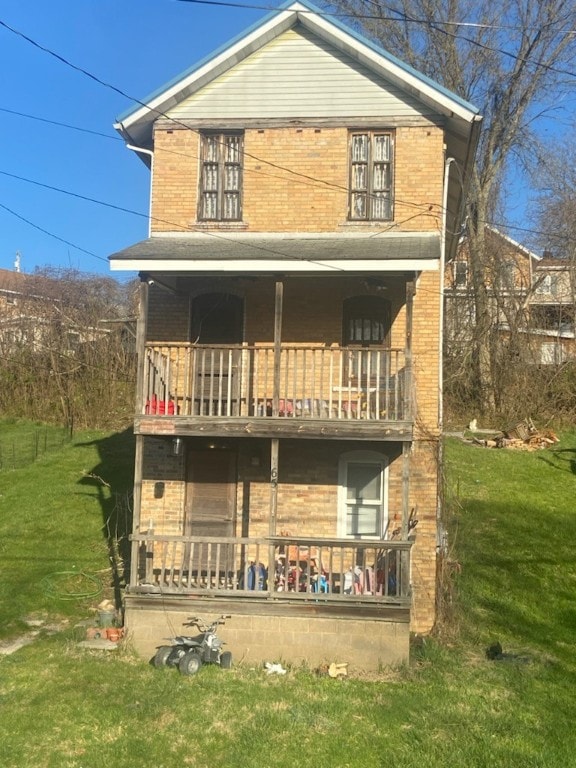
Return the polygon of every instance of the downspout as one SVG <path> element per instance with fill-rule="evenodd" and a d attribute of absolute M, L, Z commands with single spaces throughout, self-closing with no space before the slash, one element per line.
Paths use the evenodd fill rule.
<path fill-rule="evenodd" d="M 438 452 L 437 509 L 436 513 L 437 519 L 437 550 L 441 552 L 445 551 L 447 546 L 446 535 L 442 525 L 442 479 L 441 470 L 443 463 L 443 444 L 442 440 L 444 411 L 443 404 L 443 358 L 444 314 L 444 301 L 445 297 L 444 288 L 446 253 L 446 238 L 448 191 L 448 183 L 451 164 L 456 162 L 454 157 L 447 157 L 445 160 L 441 235 L 440 250 L 439 300 L 440 302 L 438 366 L 438 427 L 439 435 Z"/>
<path fill-rule="evenodd" d="M 448 188 L 449 173 L 451 164 L 456 162 L 452 156 L 445 159 L 442 219 L 440 254 L 440 317 L 438 382 L 439 392 L 438 421 L 439 431 L 441 436 L 443 429 L 443 347 L 444 323 L 444 276 L 446 260 L 446 238 L 447 216 Z"/>
<path fill-rule="evenodd" d="M 151 159 L 150 170 L 151 175 L 150 180 L 149 212 L 148 217 L 148 237 L 151 237 L 152 215 L 152 191 L 153 187 L 154 165 L 154 151 L 127 143 L 125 144 L 126 148 L 132 151 L 148 155 Z"/>

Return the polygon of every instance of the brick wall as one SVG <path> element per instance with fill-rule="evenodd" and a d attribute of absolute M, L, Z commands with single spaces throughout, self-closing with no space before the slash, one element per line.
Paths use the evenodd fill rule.
<path fill-rule="evenodd" d="M 243 220 L 240 226 L 249 231 L 294 231 L 307 232 L 338 231 L 342 226 L 363 228 L 364 224 L 348 223 L 348 128 L 281 127 L 245 130 L 243 183 Z M 441 221 L 443 170 L 443 133 L 440 128 L 428 127 L 399 127 L 395 132 L 394 192 L 395 202 L 394 229 L 404 231 L 438 231 Z M 155 158 L 152 197 L 152 229 L 158 232 L 184 230 L 197 223 L 197 202 L 199 155 L 199 135 L 193 130 L 160 128 L 155 131 Z M 391 224 L 376 222 L 371 228 L 383 229 Z"/>
<path fill-rule="evenodd" d="M 443 173 L 443 132 L 439 127 L 398 127 L 395 132 L 394 193 L 394 222 L 356 223 L 348 222 L 348 132 L 346 128 L 287 127 L 246 130 L 242 222 L 212 228 L 254 231 L 347 232 L 440 231 Z M 415 507 L 418 520 L 412 557 L 414 604 L 411 629 L 424 633 L 433 626 L 435 603 L 438 416 L 438 392 L 440 285 L 438 272 L 423 272 L 418 277 L 414 301 L 412 345 L 416 404 L 415 437 L 410 456 L 410 507 Z M 321 280 L 284 276 L 284 310 L 282 336 L 284 342 L 328 346 L 342 342 L 342 302 L 347 297 L 366 294 L 382 295 L 390 301 L 392 317 L 391 345 L 405 347 L 405 282 L 402 277 L 381 273 L 382 292 L 359 277 L 332 275 Z M 355 443 L 308 441 L 281 441 L 277 529 L 300 535 L 336 536 L 338 460 L 342 452 L 352 450 Z M 248 344 L 273 341 L 274 279 L 241 277 L 201 278 L 178 277 L 179 296 L 151 286 L 148 339 L 165 343 L 189 340 L 190 298 L 203 292 L 228 291 L 244 298 L 245 318 L 244 338 Z M 155 232 L 196 229 L 199 139 L 193 130 L 159 128 L 155 133 L 155 162 L 152 194 L 153 228 Z M 169 440 L 146 439 L 141 518 L 144 527 L 151 518 L 157 531 L 181 533 L 184 525 L 185 471 L 183 460 L 171 457 Z M 242 510 L 249 498 L 249 536 L 267 535 L 270 503 L 269 452 L 265 441 L 260 442 L 261 466 L 252 465 L 249 454 L 257 443 L 247 439 L 233 444 L 239 452 L 237 515 L 238 527 L 244 519 Z M 403 461 L 400 444 L 359 444 L 359 449 L 373 448 L 389 455 L 389 511 L 392 527 L 401 513 Z"/>

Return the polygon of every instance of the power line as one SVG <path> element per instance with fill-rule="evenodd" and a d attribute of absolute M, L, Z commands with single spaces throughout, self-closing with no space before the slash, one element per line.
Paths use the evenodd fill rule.
<path fill-rule="evenodd" d="M 36 224 L 2 203 L 0 203 L 0 207 L 12 215 L 17 218 L 46 235 L 88 255 L 106 262 L 108 260 L 71 242 L 43 228 Z"/>
<path fill-rule="evenodd" d="M 298 13 L 330 18 L 346 18 L 372 20 L 379 20 L 398 21 L 398 17 L 387 17 L 380 14 L 375 15 L 355 13 L 348 13 L 340 11 L 328 11 L 305 9 L 300 9 Z M 258 5 L 243 3 L 226 2 L 222 0 L 178 0 L 179 2 L 244 9 L 250 9 L 274 12 L 284 12 L 286 8 L 273 5 Z M 465 22 L 446 20 L 436 22 L 445 26 L 488 29 L 507 31 L 520 31 L 526 28 L 513 25 L 488 24 L 477 22 Z M 392 13 L 401 14 L 401 12 L 389 7 L 382 6 Z M 415 23 L 430 24 L 428 20 L 414 20 Z"/>
<path fill-rule="evenodd" d="M 116 210 L 160 223 L 167 224 L 179 230 L 182 229 L 182 225 L 120 206 L 93 198 L 15 174 L 0 170 L 0 174 L 30 184 L 79 199 Z M 297 261 L 303 261 L 325 267 L 329 266 L 323 262 L 311 259 L 302 259 L 296 256 L 289 255 L 280 251 L 251 243 L 250 248 Z M 215 232 L 205 230 L 201 227 L 192 225 L 187 227 L 185 231 L 199 231 L 207 236 L 227 242 L 231 239 Z M 38 229 L 42 229 L 26 219 L 22 219 Z M 344 271 L 337 267 L 330 266 L 335 271 Z M 5 209 L 18 216 L 19 215 L 7 208 Z"/>
<path fill-rule="evenodd" d="M 112 90 L 127 99 L 135 102 L 150 111 L 170 121 L 198 134 L 198 130 L 170 117 L 161 110 L 154 109 L 142 101 L 131 96 L 116 86 L 103 80 L 87 70 L 71 62 L 61 55 L 0 20 L 0 26 L 20 37 L 38 49 L 52 56 L 65 65 L 84 75 L 102 86 Z M 4 175 L 42 187 L 120 211 L 145 218 L 150 218 L 145 214 L 76 193 L 2 171 L 0 172 Z M 335 189 L 348 193 L 349 191 L 347 187 L 296 171 L 248 153 L 243 154 L 257 161 L 304 179 L 303 183 L 311 182 L 315 185 L 331 186 Z M 36 116 L 18 112 L 4 108 L 0 108 L 2 111 L 13 114 L 54 124 L 59 126 L 100 136 L 108 139 L 121 140 L 117 137 L 65 123 L 61 123 Z M 230 6 L 241 8 L 256 8 L 265 10 L 265 6 L 251 6 L 247 4 L 229 3 L 219 0 L 185 0 L 183 1 L 214 5 Z M 73 247 L 97 258 L 103 258 L 72 244 L 45 230 L 4 206 L 3 207 L 7 210 L 36 228 L 52 237 L 62 240 Z M 404 16 L 405 21 L 416 23 L 425 23 L 434 28 L 432 23 L 410 18 L 399 11 L 392 9 L 394 13 Z M 429 208 L 429 204 L 423 203 L 404 202 L 397 199 L 397 203 L 423 208 Z M 181 226 L 152 216 L 153 220 L 166 223 L 181 229 Z M 510 227 L 516 230 L 532 233 L 537 233 L 536 231 L 519 227 Z M 215 233 L 202 231 L 206 234 L 224 239 L 229 239 Z M 344 16 L 352 14 L 327 14 L 320 12 L 316 15 L 333 16 L 340 15 Z M 189 157 L 195 156 L 166 149 L 162 151 L 172 152 Z M 379 16 L 374 17 L 358 15 L 354 18 L 383 18 Z M 507 52 L 498 50 L 499 53 L 517 58 Z M 473 44 L 477 42 L 467 38 L 461 38 Z M 574 73 L 568 72 L 562 72 L 575 77 Z M 284 10 L 270 7 L 269 10 Z M 278 255 L 286 255 L 278 252 L 272 252 Z M 188 227 L 189 230 L 195 227 Z M 262 248 L 260 250 L 270 250 Z M 427 211 L 422 210 L 423 214 Z M 562 70 L 553 70 L 558 72 Z"/>
<path fill-rule="evenodd" d="M 122 138 L 66 123 L 51 120 L 35 115 L 28 114 L 5 108 L 0 107 L 0 110 L 17 116 L 49 123 L 60 127 L 69 129 L 123 142 Z M 327 182 L 316 177 L 311 176 L 308 178 L 298 178 L 294 179 L 294 183 L 299 183 L 307 186 L 325 189 L 327 184 L 331 184 L 336 191 L 341 191 L 346 194 L 349 194 L 349 187 L 331 182 Z M 184 152 L 163 147 L 155 147 L 155 152 L 162 152 L 189 159 L 199 160 L 199 155 L 191 152 Z M 260 169 L 243 167 L 243 173 L 251 173 L 264 176 L 271 178 L 283 179 L 285 177 L 275 174 L 266 172 Z M 402 200 L 396 197 L 395 203 L 418 208 L 429 210 L 430 203 L 418 203 Z M 194 129 L 188 127 L 188 130 L 193 131 Z M 318 182 L 321 182 L 322 186 L 319 186 Z"/>
<path fill-rule="evenodd" d="M 3 107 L 0 107 L 0 111 L 5 113 L 38 121 L 64 128 L 98 136 L 104 138 L 116 141 L 124 141 L 118 136 L 112 135 L 86 128 L 58 121 L 53 120 L 35 115 L 24 113 Z"/>
<path fill-rule="evenodd" d="M 439 25 L 448 26 L 498 30 L 499 31 L 531 31 L 539 33 L 542 29 L 520 27 L 509 25 L 492 25 L 470 22 L 444 21 L 433 21 L 411 17 L 399 10 L 385 6 L 381 6 L 397 16 L 385 16 L 381 14 L 370 14 L 316 11 L 304 9 L 298 11 L 303 14 L 309 14 L 326 18 L 346 18 L 371 21 L 399 21 L 428 27 L 448 36 L 459 39 L 472 45 L 491 52 L 497 53 L 523 63 L 527 63 L 539 68 L 543 68 L 554 73 L 567 75 L 576 78 L 576 72 L 562 70 L 547 64 L 532 61 L 499 48 L 494 48 L 471 38 L 466 37 L 441 29 Z M 183 2 L 213 6 L 232 7 L 244 9 L 253 9 L 277 12 L 285 12 L 286 8 L 271 5 L 263 6 L 241 3 L 226 2 L 226 0 L 177 0 Z M 567 35 L 576 35 L 576 30 L 567 30 L 556 33 Z M 544 26 L 551 27 L 552 23 Z"/>
<path fill-rule="evenodd" d="M 93 81 L 121 95 L 125 98 L 136 103 L 147 110 L 170 121 L 173 125 L 178 125 L 197 134 L 200 132 L 181 121 L 167 115 L 164 111 L 150 107 L 147 103 L 128 94 L 120 88 L 103 80 L 84 68 L 71 62 L 63 56 L 45 46 L 1 20 L 0 25 L 15 35 L 23 39 L 38 49 L 52 56 L 65 65 L 84 75 Z M 243 155 L 259 162 L 264 163 L 274 168 L 314 182 L 339 188 L 339 186 L 313 176 L 299 172 L 268 160 L 251 154 L 243 150 Z M 500 49 L 493 49 L 468 38 L 461 38 L 472 44 L 511 57 L 517 60 L 532 63 L 527 59 L 523 59 Z M 556 69 L 548 65 L 535 64 L 558 73 L 567 74 L 576 78 L 576 73 Z M 208 4 L 225 4 L 224 0 L 186 0 L 190 2 L 200 2 Z M 419 23 L 418 20 L 412 19 L 398 11 L 393 11 L 404 17 L 405 21 Z M 437 29 L 440 33 L 451 35 L 444 30 Z M 431 22 L 420 22 L 425 23 L 434 28 Z M 330 16 L 332 14 L 324 14 L 320 11 L 320 15 Z M 241 4 L 231 4 L 240 7 L 245 7 Z"/>
<path fill-rule="evenodd" d="M 46 189 L 70 196 L 82 200 L 93 203 L 122 212 L 127 213 L 149 219 L 148 215 L 111 203 L 93 198 L 52 185 L 41 182 L 22 176 L 5 171 L 0 170 L 0 175 L 15 179 L 21 181 Z"/>

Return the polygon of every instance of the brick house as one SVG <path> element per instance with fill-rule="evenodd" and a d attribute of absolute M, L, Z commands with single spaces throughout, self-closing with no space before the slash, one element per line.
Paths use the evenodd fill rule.
<path fill-rule="evenodd" d="M 486 252 L 483 280 L 487 290 L 489 310 L 494 330 L 506 334 L 512 329 L 526 331 L 530 324 L 530 306 L 534 298 L 534 276 L 540 257 L 494 227 L 486 225 L 484 231 Z M 475 307 L 468 242 L 464 236 L 460 241 L 453 259 L 446 262 L 444 273 L 444 315 L 445 349 L 449 355 L 461 356 L 468 348 L 475 323 Z"/>
<path fill-rule="evenodd" d="M 486 255 L 484 277 L 493 331 L 509 343 L 514 335 L 521 336 L 521 358 L 524 363 L 540 365 L 560 365 L 575 356 L 573 267 L 569 259 L 557 257 L 546 251 L 540 256 L 493 227 L 485 225 Z M 444 272 L 444 338 L 447 357 L 460 360 L 468 348 L 474 331 L 475 319 L 475 307 L 471 275 L 470 257 L 467 240 L 463 238 L 459 243 L 454 258 L 446 262 Z"/>
<path fill-rule="evenodd" d="M 306 3 L 289 4 L 119 118 L 116 129 L 151 168 L 151 236 L 111 256 L 111 267 L 141 272 L 141 311 L 137 341 L 140 359 L 134 430 L 137 438 L 131 572 L 125 599 L 125 622 L 140 653 L 149 653 L 189 615 L 232 614 L 222 633 L 237 659 L 304 662 L 349 661 L 352 667 L 373 669 L 408 658 L 409 631 L 428 632 L 434 624 L 437 546 L 441 291 L 444 258 L 452 252 L 463 191 L 460 184 L 474 155 L 480 123 L 476 109 Z"/>

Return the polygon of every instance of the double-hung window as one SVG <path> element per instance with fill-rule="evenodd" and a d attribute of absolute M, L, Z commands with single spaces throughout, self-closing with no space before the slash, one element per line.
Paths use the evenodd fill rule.
<path fill-rule="evenodd" d="M 202 221 L 240 221 L 242 217 L 242 179 L 243 135 L 237 132 L 207 132 L 201 134 L 201 162 L 199 208 L 198 218 Z"/>
<path fill-rule="evenodd" d="M 371 132 L 354 132 L 350 134 L 350 190 L 349 215 L 351 220 L 391 220 L 393 216 L 393 197 L 392 193 L 393 177 L 393 145 L 391 132 L 369 131 Z"/>
<path fill-rule="evenodd" d="M 339 506 L 339 535 L 343 537 L 358 538 L 380 538 L 384 536 L 387 525 L 387 459 L 384 455 L 373 452 L 358 452 L 345 453 L 341 458 L 339 468 L 340 501 Z"/>

